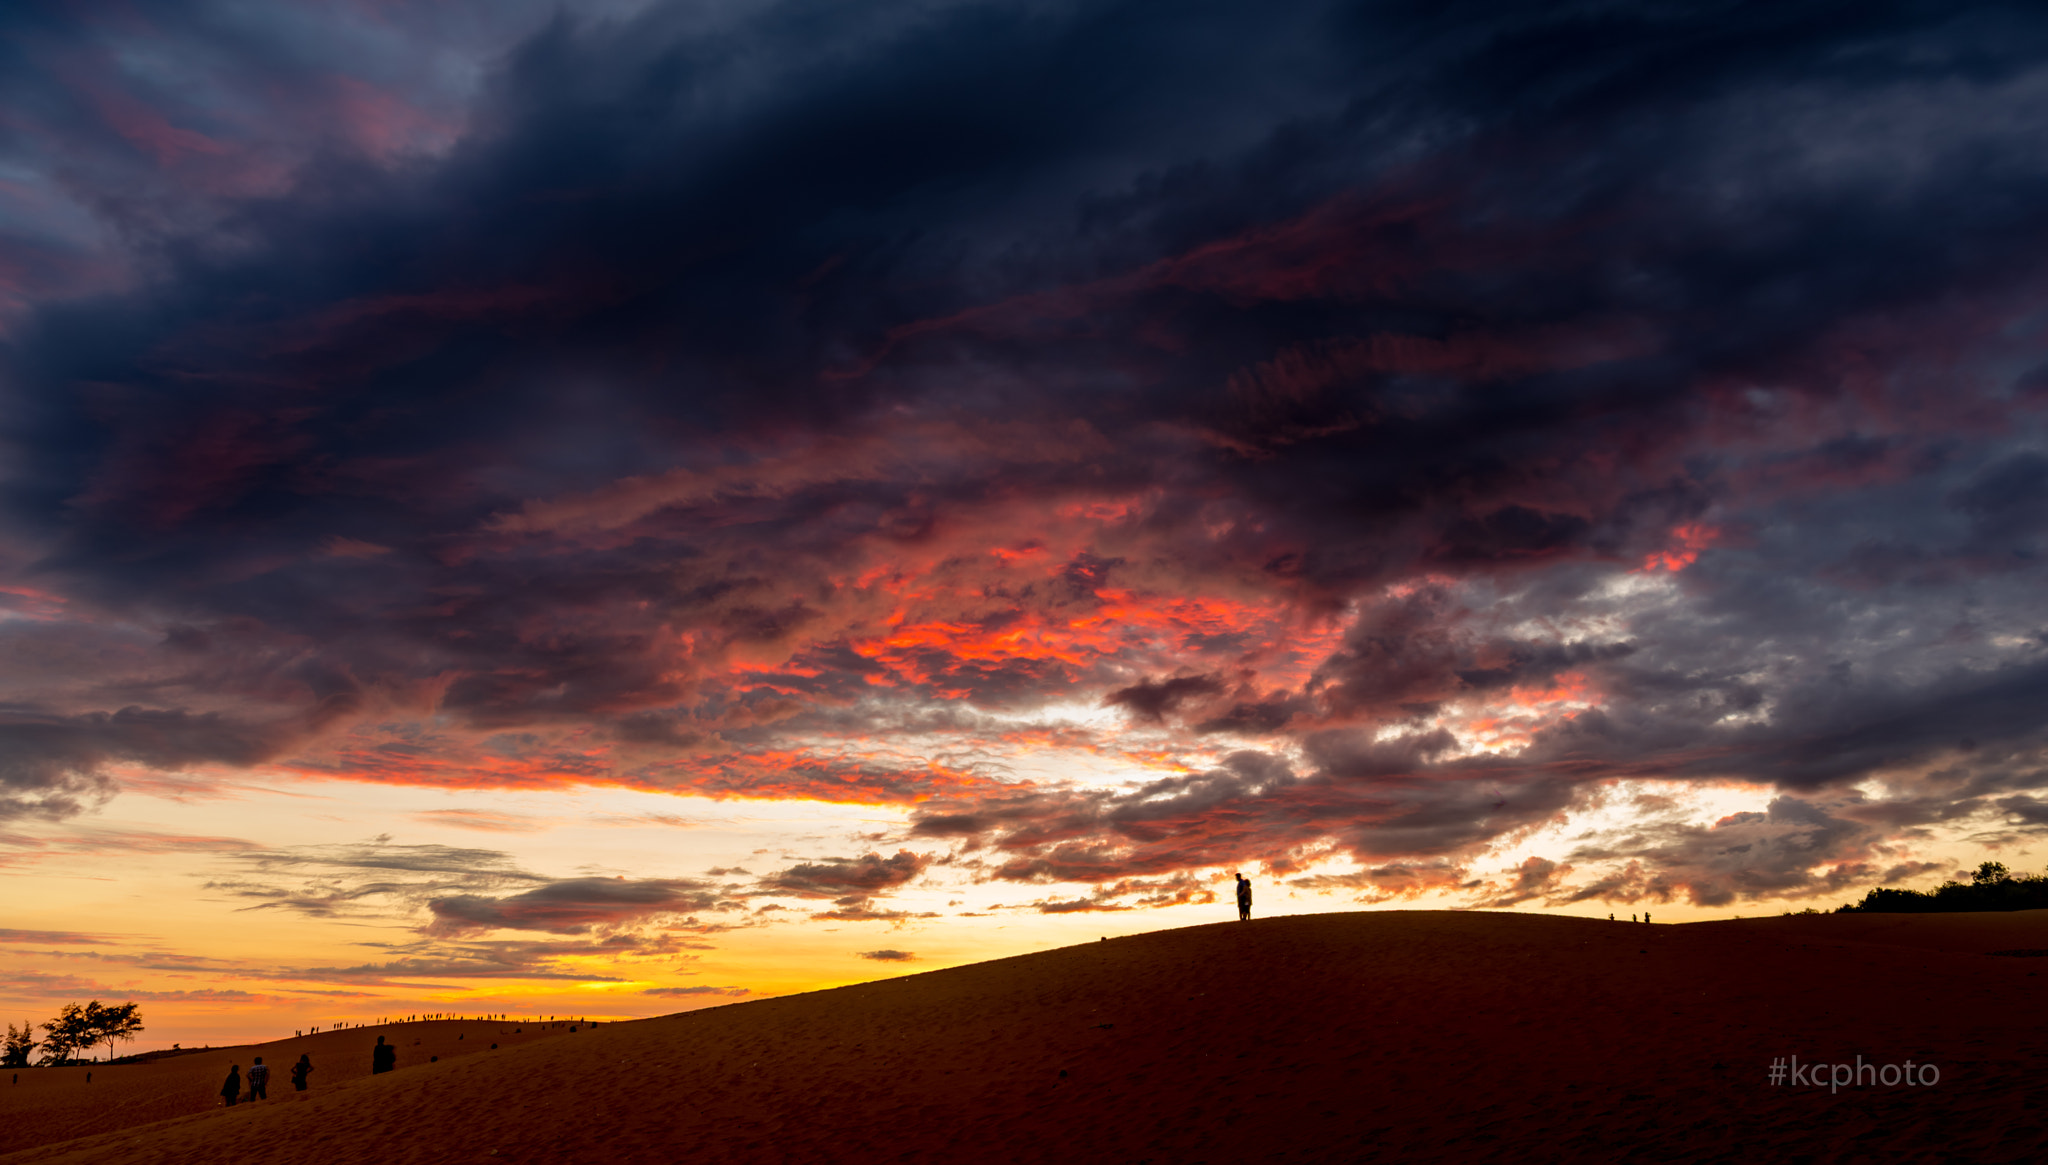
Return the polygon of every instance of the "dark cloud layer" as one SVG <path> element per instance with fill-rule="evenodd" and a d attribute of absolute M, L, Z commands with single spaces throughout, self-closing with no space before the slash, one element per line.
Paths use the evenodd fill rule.
<path fill-rule="evenodd" d="M 63 715 L 41 714 L 27 710 L 0 709 L 0 820 L 18 816 L 66 817 L 112 794 L 114 784 L 103 771 L 108 764 L 122 762 L 172 770 L 208 763 L 245 767 L 276 757 L 290 743 L 305 734 L 305 726 L 286 724 L 238 724 L 212 712 L 195 715 L 183 709 L 162 710 L 128 706 L 113 711 Z M 314 712 L 314 720 L 331 718 L 331 709 Z"/>
<path fill-rule="evenodd" d="M 248 849 L 236 855 L 238 866 L 231 874 L 207 882 L 202 889 L 228 900 L 248 903 L 240 909 L 255 911 L 282 910 L 313 918 L 371 917 L 394 913 L 404 916 L 444 897 L 474 899 L 477 891 L 543 887 L 551 880 L 520 869 L 509 855 L 501 851 L 429 844 L 395 844 L 387 834 L 359 843 L 299 847 L 283 850 Z"/>
<path fill-rule="evenodd" d="M 841 858 L 801 863 L 763 877 L 758 884 L 758 893 L 789 895 L 808 898 L 859 899 L 898 888 L 923 873 L 929 864 L 928 856 L 900 849 L 896 854 L 886 858 L 878 853 L 870 853 L 857 858 Z"/>
<path fill-rule="evenodd" d="M 1640 827 L 1476 884 L 1476 899 L 1801 896 L 1911 864 L 1911 839 L 1975 817 L 2016 838 L 2042 828 L 2048 514 L 2038 247 L 2048 235 L 2048 19 L 2020 4 L 1315 4 L 1270 10 L 1120 0 L 1089 4 L 659 6 L 613 19 L 504 8 L 472 23 L 405 14 L 403 50 L 248 26 L 201 4 L 135 16 L 29 4 L 0 19 L 1 153 L 53 193 L 0 216 L 0 375 L 8 465 L 0 482 L 0 817 L 72 816 L 113 795 L 119 768 L 252 767 L 473 787 L 605 781 L 674 792 L 915 805 L 912 834 L 992 853 L 990 878 L 1112 886 L 1231 864 L 1353 859 L 1365 895 L 1441 886 L 1494 845 L 1615 802 L 1619 781 L 1743 782 L 1777 791 L 1763 820 L 1684 826 L 1638 806 Z M 570 931 L 697 904 L 693 884 L 579 880 L 439 893 L 436 925 Z M 1202 753 L 1184 772 L 1117 789 L 1009 780 L 997 746 Z M 757 887 L 864 911 L 928 860 L 910 853 L 793 864 Z M 118 50 L 142 33 L 193 53 L 150 75 Z M 1072 706 L 1117 708 L 1121 730 L 1029 721 Z M 425 46 L 477 65 L 469 73 L 400 67 Z M 1138 887 L 1049 911 L 1173 897 Z M 219 112 L 260 91 L 261 115 Z"/>
<path fill-rule="evenodd" d="M 426 904 L 434 919 L 427 933 L 446 936 L 503 929 L 544 931 L 559 934 L 583 934 L 594 928 L 640 921 L 652 916 L 681 914 L 716 908 L 718 899 L 704 883 L 669 880 L 630 881 L 623 878 L 581 878 L 556 881 L 503 899 L 471 894 L 432 899 Z"/>

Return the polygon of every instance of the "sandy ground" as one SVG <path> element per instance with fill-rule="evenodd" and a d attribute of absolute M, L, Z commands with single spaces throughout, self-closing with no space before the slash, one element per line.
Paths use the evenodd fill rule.
<path fill-rule="evenodd" d="M 1166 931 L 829 991 L 532 1038 L 487 1054 L 421 1055 L 463 1024 L 423 1025 L 396 1073 L 367 1076 L 371 1028 L 267 1045 L 287 1065 L 301 1043 L 332 1038 L 312 1090 L 230 1110 L 206 1107 L 231 1055 L 102 1071 L 90 1087 L 60 1073 L 0 1091 L 0 1125 L 42 1145 L 0 1157 L 0 1164 L 467 1162 L 986 1162 L 2048 1160 L 2048 1035 L 2041 1026 L 2048 957 L 1994 957 L 1996 950 L 2048 950 L 2048 911 L 1997 915 L 1813 916 L 1661 926 L 1524 915 L 1428 912 L 1305 916 Z M 1933 1085 L 1772 1086 L 1766 1072 L 1774 1058 L 1853 1063 L 1935 1065 Z M 169 1118 L 139 1098 L 165 1095 L 117 1076 L 186 1072 L 203 1111 Z M 89 1087 L 109 1132 L 80 1139 L 75 1095 Z M 459 1051 L 474 1052 L 482 1025 L 470 1024 Z"/>
<path fill-rule="evenodd" d="M 289 1070 L 302 1053 L 310 1056 L 315 1069 L 309 1078 L 309 1094 L 370 1074 L 370 1049 L 381 1035 L 398 1050 L 400 1068 L 489 1050 L 495 1042 L 502 1051 L 567 1032 L 570 1024 L 447 1020 L 331 1031 L 255 1045 L 186 1051 L 148 1064 L 25 1069 L 0 1071 L 0 1153 L 221 1108 L 219 1091 L 232 1063 L 243 1070 L 243 1093 L 248 1091 L 247 1070 L 259 1054 L 272 1069 L 268 1101 L 273 1104 L 292 1091 Z"/>

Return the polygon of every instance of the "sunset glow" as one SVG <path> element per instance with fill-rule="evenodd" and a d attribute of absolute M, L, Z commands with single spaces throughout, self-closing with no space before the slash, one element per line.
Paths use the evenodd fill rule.
<path fill-rule="evenodd" d="M 1426 906 L 1704 919 L 1838 905 L 1877 885 L 1929 887 L 1988 858 L 2036 871 L 2048 805 L 2041 709 L 2048 690 L 2048 356 L 2031 247 L 2043 72 L 1988 25 L 1773 25 L 1760 16 L 1492 7 L 908 4 L 335 4 L 33 5 L 0 17 L 0 787 L 0 1006 L 41 1019 L 69 1000 L 141 1001 L 150 1043 L 221 1041 L 415 1011 L 649 1016 L 1232 916 L 1231 875 L 1246 872 L 1269 914 Z"/>

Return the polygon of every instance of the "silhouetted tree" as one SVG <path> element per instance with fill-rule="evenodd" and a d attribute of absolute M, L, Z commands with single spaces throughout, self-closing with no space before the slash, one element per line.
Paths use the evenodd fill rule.
<path fill-rule="evenodd" d="M 31 1021 L 18 1027 L 10 1023 L 7 1028 L 4 1042 L 0 1042 L 0 1068 L 18 1068 L 28 1066 L 30 1052 L 38 1045 L 33 1036 L 34 1025 Z"/>
<path fill-rule="evenodd" d="M 76 1051 L 87 1045 L 88 1029 L 84 1009 L 75 1002 L 65 1005 L 56 1019 L 41 1025 L 46 1035 L 42 1043 L 43 1051 L 41 1063 L 45 1065 L 60 1065 L 70 1060 Z"/>
<path fill-rule="evenodd" d="M 113 1058 L 113 1046 L 116 1040 L 132 1039 L 135 1033 L 144 1030 L 140 1018 L 138 1005 L 132 1001 L 117 1006 L 103 1007 L 96 1001 L 91 1001 L 84 1012 L 90 1043 L 105 1043 L 109 1058 Z"/>
<path fill-rule="evenodd" d="M 138 1004 L 131 1002 L 109 1008 L 94 1000 L 83 1006 L 74 1003 L 66 1004 L 56 1019 L 42 1025 L 44 1032 L 42 1064 L 61 1064 L 72 1059 L 77 1052 L 105 1044 L 111 1059 L 114 1041 L 129 1038 L 143 1029 Z"/>

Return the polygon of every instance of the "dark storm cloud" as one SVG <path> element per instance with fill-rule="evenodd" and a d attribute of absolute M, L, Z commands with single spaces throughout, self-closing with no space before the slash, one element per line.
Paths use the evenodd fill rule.
<path fill-rule="evenodd" d="M 474 894 L 431 899 L 426 904 L 433 917 L 425 932 L 442 937 L 500 929 L 536 930 L 559 934 L 587 934 L 592 928 L 639 922 L 652 917 L 721 908 L 710 884 L 675 880 L 633 880 L 589 877 L 557 881 L 500 899 Z"/>
<path fill-rule="evenodd" d="M 5 17 L 6 158 L 75 192 L 63 213 L 15 214 L 0 234 L 8 456 L 0 550 L 8 605 L 44 631 L 0 692 L 0 814 L 67 815 L 111 794 L 107 765 L 251 765 L 307 748 L 306 771 L 475 784 L 611 779 L 655 789 L 918 804 L 912 833 L 995 848 L 997 878 L 1112 883 L 1223 863 L 1353 856 L 1376 894 L 1424 884 L 1489 845 L 1582 811 L 1614 780 L 1747 781 L 1783 791 L 1765 820 L 1600 849 L 1652 896 L 1682 882 L 1699 901 L 1805 890 L 1820 869 L 1896 868 L 1883 837 L 1993 809 L 2035 825 L 2048 544 L 2035 261 L 2048 232 L 2048 22 L 2027 5 L 1314 5 L 1270 10 L 1130 1 L 1098 4 L 668 6 L 608 21 L 510 9 L 475 26 L 408 12 L 382 49 L 179 8 L 152 27 L 178 67 L 138 73 L 120 48 L 139 26 L 32 6 Z M 1002 785 L 983 770 L 826 753 L 954 708 L 1018 715 L 1062 703 L 1122 707 L 1130 729 L 1257 744 L 1205 770 L 1117 790 Z M 447 925 L 602 925 L 635 901 L 549 914 L 549 892 L 450 883 L 435 895 Z M 911 854 L 795 864 L 758 889 L 864 903 L 923 870 Z M 1481 894 L 1567 896 L 1561 854 Z M 1881 776 L 1892 799 L 1851 807 L 1840 790 Z M 382 723 L 433 718 L 439 740 L 400 739 Z M 557 744 L 594 724 L 616 757 Z M 355 873 L 302 906 L 369 891 Z M 438 72 L 427 45 L 484 67 Z M 161 643 L 104 650 L 135 625 Z M 1738 829 L 1776 832 L 1702 856 Z"/>
<path fill-rule="evenodd" d="M 1105 699 L 1105 704 L 1124 707 L 1137 719 L 1162 722 L 1166 714 L 1192 698 L 1214 694 L 1224 690 L 1218 678 L 1207 676 L 1182 676 L 1159 681 L 1145 680 L 1134 685 L 1111 692 Z"/>
<path fill-rule="evenodd" d="M 1397 741 L 1348 753 L 1327 753 L 1325 770 L 1303 778 L 1271 754 L 1248 750 L 1234 753 L 1217 769 L 1113 791 L 1019 794 L 972 814 L 949 813 L 943 804 L 913 816 L 912 834 L 962 837 L 993 846 L 1004 857 L 991 872 L 999 880 L 1122 883 L 1131 875 L 1165 875 L 1190 868 L 1265 864 L 1278 873 L 1294 873 L 1304 860 L 1336 850 L 1375 865 L 1387 858 L 1474 851 L 1496 837 L 1546 823 L 1577 802 L 1576 780 L 1480 761 L 1431 764 L 1432 745 Z"/>
<path fill-rule="evenodd" d="M 1319 874 L 1291 879 L 1288 884 L 1325 893 L 1340 891 L 1353 894 L 1362 902 L 1381 902 L 1418 896 L 1426 892 L 1459 889 L 1467 884 L 1466 871 L 1445 860 L 1424 863 L 1395 863 L 1336 874 Z"/>
<path fill-rule="evenodd" d="M 602 958 L 615 964 L 653 961 L 670 965 L 693 957 L 686 952 L 710 949 L 707 944 L 686 940 L 673 931 L 614 929 L 585 938 L 458 940 L 431 932 L 411 942 L 364 944 L 383 948 L 394 958 L 353 967 L 286 968 L 268 977 L 284 980 L 336 981 L 368 985 L 399 985 L 409 980 L 482 978 L 609 982 L 627 981 L 622 975 L 594 973 L 588 963 Z M 692 920 L 679 925 L 683 932 L 704 930 Z"/>
<path fill-rule="evenodd" d="M 174 771 L 209 762 L 246 767 L 274 757 L 308 732 L 307 724 L 242 724 L 215 713 L 192 714 L 185 711 L 125 707 L 113 712 L 64 716 L 19 709 L 0 709 L 0 820 L 21 816 L 69 817 L 112 795 L 115 785 L 103 770 L 109 763 L 126 762 Z"/>
<path fill-rule="evenodd" d="M 857 858 L 838 858 L 798 864 L 760 879 L 756 893 L 785 894 L 809 898 L 845 898 L 848 894 L 860 899 L 900 887 L 923 873 L 930 863 L 929 856 L 900 849 L 895 855 L 886 858 L 878 853 L 869 853 Z M 840 904 L 845 907 L 859 904 L 851 899 Z"/>
<path fill-rule="evenodd" d="M 1532 856 L 1513 871 L 1513 879 L 1506 885 L 1498 888 L 1478 899 L 1475 904 L 1483 908 L 1502 908 L 1554 894 L 1560 880 L 1569 873 L 1570 867 L 1545 858 Z"/>
<path fill-rule="evenodd" d="M 1571 899 L 1597 896 L 1607 900 L 1669 899 L 1681 885 L 1695 904 L 1720 907 L 1739 900 L 1817 893 L 1839 894 L 1876 881 L 1885 871 L 1870 862 L 1852 860 L 1859 851 L 1853 843 L 1875 840 L 1869 826 L 1830 812 L 1831 807 L 1779 796 L 1763 811 L 1729 815 L 1708 828 L 1680 823 L 1648 828 L 1629 838 L 1620 849 L 1589 845 L 1574 852 L 1574 858 L 1632 858 L 1618 883 L 1581 888 Z M 1552 889 L 1547 874 L 1522 897 Z M 1644 862 L 1658 874 L 1653 881 L 1644 875 Z M 1812 871 L 1821 864 L 1831 868 L 1817 875 Z"/>
<path fill-rule="evenodd" d="M 2020 795 L 1999 800 L 1996 804 L 2001 809 L 2017 818 L 2020 823 L 2031 826 L 2048 826 L 2048 801 L 2034 797 Z"/>

